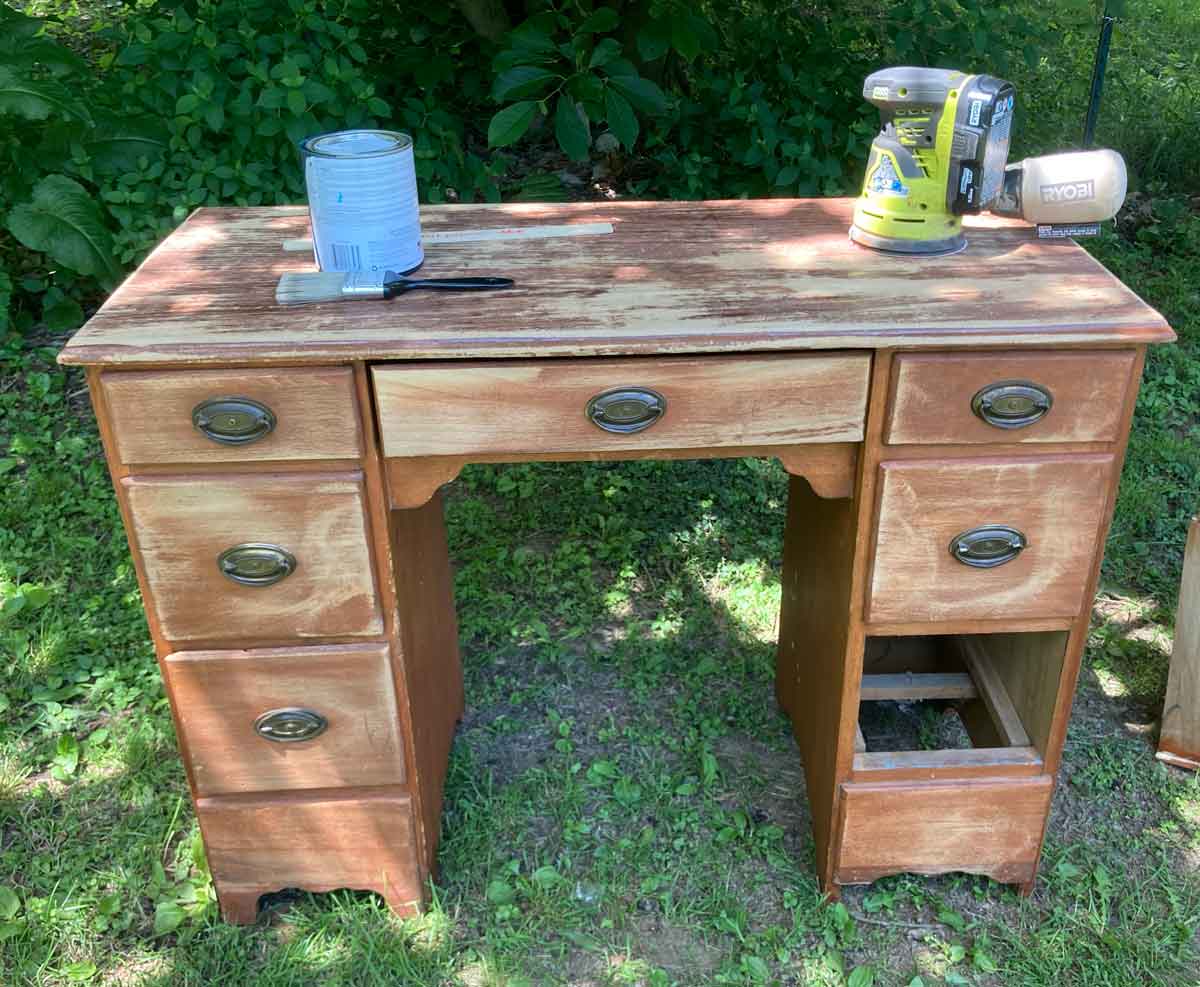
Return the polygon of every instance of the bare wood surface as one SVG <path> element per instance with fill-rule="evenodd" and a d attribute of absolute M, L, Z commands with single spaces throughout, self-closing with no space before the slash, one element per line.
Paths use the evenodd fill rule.
<path fill-rule="evenodd" d="M 153 606 L 166 639 L 179 642 L 197 638 L 239 641 L 284 629 L 297 638 L 381 634 L 384 630 L 375 589 L 364 512 L 360 472 L 327 474 L 221 474 L 125 477 L 121 485 L 131 507 L 132 535 L 139 549 Z M 221 573 L 216 562 L 221 552 L 239 543 L 279 544 L 297 558 L 297 569 L 281 582 L 267 586 L 238 585 Z"/>
<path fill-rule="evenodd" d="M 1081 612 L 1092 563 L 1101 547 L 1096 538 L 1105 516 L 1107 493 L 1112 482 L 1113 456 L 1089 454 L 1016 460 L 936 460 L 882 463 L 877 535 L 868 614 L 870 621 L 895 621 L 1075 616 Z M 1008 523 L 1025 534 L 1029 545 L 1014 560 L 992 568 L 975 568 L 958 562 L 949 552 L 950 541 L 964 531 L 987 523 Z"/>
<path fill-rule="evenodd" d="M 970 675 L 963 673 L 894 673 L 890 674 L 865 674 L 862 678 L 860 701 L 909 701 L 927 699 L 953 699 L 974 698 L 978 693 Z"/>
<path fill-rule="evenodd" d="M 1065 630 L 1036 633 L 996 633 L 958 638 L 959 644 L 974 653 L 986 651 L 989 665 L 1003 687 L 1033 745 L 1045 756 L 1051 733 L 1069 635 Z"/>
<path fill-rule="evenodd" d="M 1158 753 L 1159 759 L 1194 770 L 1200 767 L 1200 518 L 1193 518 L 1189 528 L 1175 629 L 1173 652 L 1171 658 Z"/>
<path fill-rule="evenodd" d="M 378 892 L 395 911 L 408 912 L 419 906 L 423 891 L 419 869 L 410 797 L 394 790 L 360 789 L 343 792 L 327 792 L 286 795 L 200 798 L 196 804 L 209 864 L 225 919 L 242 923 L 253 921 L 260 895 L 294 886 L 316 892 L 345 888 Z"/>
<path fill-rule="evenodd" d="M 425 866 L 432 873 L 439 839 L 443 784 L 455 727 L 464 709 L 464 691 L 453 590 L 453 576 L 449 561 L 441 496 L 436 496 L 421 508 L 391 512 L 390 523 L 397 610 L 398 650 L 405 691 L 411 706 L 415 781 L 420 797 L 419 825 Z"/>
<path fill-rule="evenodd" d="M 211 463 L 293 460 L 357 459 L 361 450 L 357 412 L 354 399 L 352 373 L 348 368 L 290 368 L 285 370 L 155 371 L 104 373 L 100 379 L 113 419 L 117 450 L 122 462 L 130 464 Z M 192 423 L 193 408 L 209 398 L 246 397 L 264 404 L 276 415 L 276 429 L 262 438 L 244 445 L 224 445 L 205 437 Z"/>
<path fill-rule="evenodd" d="M 899 872 L 930 874 L 957 871 L 985 875 L 1003 883 L 1021 883 L 1034 878 L 1044 822 L 1054 783 L 1049 775 L 1016 780 L 974 780 L 920 783 L 849 783 L 843 786 L 837 877 L 840 884 L 862 883 Z"/>
<path fill-rule="evenodd" d="M 962 657 L 978 689 L 980 701 L 986 709 L 994 725 L 1003 745 L 1011 747 L 1029 747 L 1031 742 L 1022 721 L 985 643 L 986 639 L 979 637 L 967 637 L 959 640 Z"/>
<path fill-rule="evenodd" d="M 723 357 L 579 361 L 487 362 L 375 367 L 373 377 L 385 457 L 407 457 L 490 454 L 584 452 L 603 457 L 607 451 L 784 445 L 811 442 L 856 442 L 862 439 L 870 361 L 868 354 L 810 354 L 791 356 Z M 649 427 L 634 433 L 606 432 L 585 415 L 589 400 L 604 392 L 627 387 L 648 387 L 665 399 L 665 413 Z"/>
<path fill-rule="evenodd" d="M 789 714 L 803 762 L 811 811 L 818 873 L 828 886 L 839 778 L 839 746 L 842 727 L 842 702 L 846 676 L 854 674 L 847 666 L 852 605 L 851 572 L 855 553 L 858 501 L 821 499 L 804 480 L 795 476 L 790 480 L 782 575 L 782 591 L 776 673 L 776 694 L 782 708 Z M 857 719 L 848 726 L 852 758 Z"/>
<path fill-rule="evenodd" d="M 1124 401 L 1135 362 L 1134 350 L 1125 351 L 1062 353 L 1006 352 L 900 355 L 894 363 L 893 397 L 885 439 L 888 444 L 916 443 L 927 444 L 982 443 L 1112 442 L 1120 438 Z M 1046 387 L 1053 397 L 1050 411 L 1041 420 L 1018 429 L 1003 429 L 988 424 L 972 412 L 972 399 L 980 389 L 1004 380 L 1026 380 Z"/>
<path fill-rule="evenodd" d="M 853 776 L 855 781 L 939 780 L 972 777 L 1030 775 L 1042 773 L 1044 764 L 1036 749 L 1030 746 L 1002 747 L 905 751 L 863 752 L 855 755 Z"/>
<path fill-rule="evenodd" d="M 1165 341 L 1174 337 L 1165 321 L 1076 244 L 1039 241 L 1024 223 L 990 217 L 968 218 L 969 249 L 952 257 L 895 256 L 854 245 L 847 238 L 853 204 L 850 199 L 432 206 L 421 209 L 427 231 L 514 225 L 612 222 L 611 235 L 429 246 L 421 275 L 504 275 L 516 278 L 518 288 L 494 295 L 417 293 L 395 300 L 279 307 L 272 296 L 280 274 L 311 269 L 311 259 L 280 251 L 281 240 L 307 235 L 307 211 L 302 207 L 201 209 L 171 235 L 115 293 L 59 356 L 67 364 L 298 363 L 399 359 L 624 355 L 891 346 L 929 348 Z"/>
<path fill-rule="evenodd" d="M 826 498 L 845 498 L 852 495 L 856 471 L 858 444 L 847 443 L 803 443 L 787 447 L 730 446 L 703 448 L 621 450 L 608 452 L 599 450 L 562 453 L 484 453 L 467 456 L 445 456 L 394 458 L 385 460 L 391 506 L 397 510 L 423 506 L 439 487 L 455 479 L 468 462 L 578 461 L 657 460 L 748 457 L 778 458 L 789 474 L 805 477 L 819 496 Z"/>
<path fill-rule="evenodd" d="M 179 652 L 166 657 L 164 667 L 182 732 L 186 736 L 197 791 L 199 795 L 281 790 L 402 784 L 405 773 L 397 710 L 386 644 L 339 647 L 302 647 L 248 651 Z M 267 711 L 288 707 L 312 709 L 329 722 L 324 732 L 310 741 L 276 742 L 261 737 L 254 729 L 255 720 Z"/>

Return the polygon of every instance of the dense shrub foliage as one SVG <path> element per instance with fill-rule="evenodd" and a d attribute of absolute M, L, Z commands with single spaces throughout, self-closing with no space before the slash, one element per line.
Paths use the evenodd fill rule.
<path fill-rule="evenodd" d="M 71 329 L 91 304 L 194 208 L 214 204 L 268 204 L 301 201 L 304 191 L 295 145 L 303 136 L 344 127 L 381 126 L 414 134 L 421 194 L 426 201 L 566 197 L 562 168 L 587 182 L 588 164 L 621 194 L 648 198 L 842 194 L 855 188 L 877 117 L 861 98 L 861 78 L 881 65 L 907 62 L 995 72 L 1017 80 L 1026 107 L 1017 146 L 1056 148 L 1075 136 L 1085 103 L 1096 13 L 1092 0 L 1053 4 L 944 0 L 796 4 L 779 0 L 693 3 L 688 0 L 530 0 L 524 3 L 427 0 L 393 6 L 358 0 L 164 0 L 89 14 L 35 19 L 0 3 L 0 321 Z M 1200 102 L 1193 89 L 1175 84 L 1198 57 L 1170 36 L 1172 3 L 1144 4 L 1139 28 L 1118 36 L 1110 78 L 1110 117 L 1120 138 L 1156 173 L 1191 174 L 1185 163 L 1198 145 L 1179 142 Z M 1146 125 L 1151 113 L 1173 129 Z M 38 11 L 69 6 L 39 3 Z"/>

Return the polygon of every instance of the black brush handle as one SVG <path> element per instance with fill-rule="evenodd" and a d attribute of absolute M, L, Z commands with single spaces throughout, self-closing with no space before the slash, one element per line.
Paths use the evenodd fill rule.
<path fill-rule="evenodd" d="M 489 290 L 508 288 L 515 286 L 513 279 L 497 277 L 478 277 L 415 279 L 389 276 L 385 281 L 384 298 L 391 298 L 415 289 L 428 289 L 452 291 Z"/>

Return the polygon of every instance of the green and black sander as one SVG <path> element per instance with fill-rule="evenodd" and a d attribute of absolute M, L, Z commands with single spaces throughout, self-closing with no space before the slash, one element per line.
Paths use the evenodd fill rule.
<path fill-rule="evenodd" d="M 878 249 L 911 254 L 952 253 L 965 247 L 961 217 L 987 209 L 1003 190 L 1015 98 L 1013 84 L 989 75 L 922 67 L 898 67 L 874 72 L 864 80 L 863 97 L 880 108 L 884 126 L 872 143 L 862 194 L 857 201 L 850 236 L 855 242 Z"/>

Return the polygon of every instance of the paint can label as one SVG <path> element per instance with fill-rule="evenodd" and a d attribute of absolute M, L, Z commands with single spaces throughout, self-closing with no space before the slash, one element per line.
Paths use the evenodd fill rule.
<path fill-rule="evenodd" d="M 341 131 L 308 139 L 301 143 L 316 261 L 322 271 L 371 272 L 409 272 L 422 264 L 423 256 L 412 140 L 409 135 L 377 130 Z"/>

